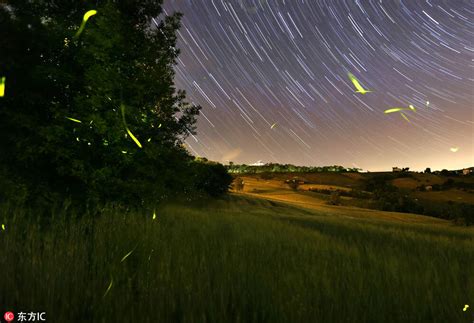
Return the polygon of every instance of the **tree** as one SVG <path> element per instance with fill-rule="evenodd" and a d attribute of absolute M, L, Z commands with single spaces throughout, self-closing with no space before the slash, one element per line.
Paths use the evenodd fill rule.
<path fill-rule="evenodd" d="M 446 170 L 448 169 L 444 169 L 442 170 L 441 170 L 440 174 L 444 176 L 449 176 L 450 175 L 450 171 Z"/>
<path fill-rule="evenodd" d="M 200 107 L 188 104 L 185 100 L 185 93 L 175 89 L 173 81 L 174 74 L 173 67 L 180 51 L 176 47 L 176 33 L 180 25 L 180 14 L 176 13 L 157 22 L 154 18 L 162 14 L 162 1 L 140 0 L 86 2 L 82 1 L 59 2 L 51 0 L 12 0 L 0 5 L 0 60 L 7 90 L 0 102 L 0 175 L 5 174 L 27 188 L 29 197 L 43 196 L 50 199 L 56 196 L 72 195 L 91 200 L 120 200 L 137 201 L 163 199 L 172 191 L 185 192 L 190 189 L 186 176 L 190 171 L 189 164 L 193 160 L 182 145 L 187 135 L 195 132 L 195 123 Z M 89 19 L 80 37 L 73 37 L 86 11 L 96 9 L 98 13 Z M 182 174 L 178 181 L 175 174 Z"/>
<path fill-rule="evenodd" d="M 244 180 L 242 178 L 238 177 L 234 180 L 234 184 L 233 185 L 235 190 L 239 192 L 244 190 Z"/>
<path fill-rule="evenodd" d="M 300 185 L 300 182 L 298 178 L 294 178 L 290 180 L 285 181 L 287 182 L 286 183 L 292 190 L 297 191 Z"/>
<path fill-rule="evenodd" d="M 431 169 L 429 167 L 425 169 L 424 173 L 430 174 L 431 173 Z"/>
<path fill-rule="evenodd" d="M 213 162 L 206 162 L 195 162 L 193 166 L 194 168 L 194 173 L 196 178 L 192 181 L 198 191 L 204 192 L 211 196 L 217 196 L 222 194 L 226 192 L 231 184 L 233 179 L 231 175 L 227 173 L 226 167 L 220 164 Z"/>

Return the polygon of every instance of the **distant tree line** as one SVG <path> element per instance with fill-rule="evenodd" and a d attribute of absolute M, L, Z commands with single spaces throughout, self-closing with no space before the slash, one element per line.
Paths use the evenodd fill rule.
<path fill-rule="evenodd" d="M 330 172 L 335 172 L 339 173 L 348 172 L 358 172 L 363 170 L 358 168 L 346 168 L 342 166 L 297 166 L 290 164 L 267 163 L 267 164 L 260 166 L 241 164 L 235 164 L 231 163 L 228 165 L 226 165 L 227 170 L 233 174 L 246 174 L 269 173 L 307 173 Z"/>
<path fill-rule="evenodd" d="M 408 190 L 398 188 L 389 182 L 396 177 L 390 174 L 381 174 L 373 177 L 367 180 L 365 184 L 364 190 L 372 193 L 372 207 L 386 211 L 391 211 L 420 214 L 436 217 L 449 220 L 461 225 L 474 225 L 474 205 L 465 203 L 426 201 L 413 198 Z M 446 188 L 451 187 L 455 187 L 458 185 L 452 180 L 448 180 L 443 186 Z M 470 186 L 472 184 L 465 184 Z"/>
<path fill-rule="evenodd" d="M 335 190 L 328 189 L 310 188 L 309 191 L 330 196 L 328 203 L 334 205 L 346 204 L 360 207 L 369 208 L 386 211 L 420 214 L 449 220 L 459 225 L 474 225 L 474 205 L 468 203 L 436 201 L 419 199 L 412 197 L 411 191 L 406 189 L 401 189 L 391 184 L 391 181 L 398 178 L 413 177 L 413 174 L 409 173 L 395 172 L 397 173 L 390 173 L 378 174 L 367 178 L 359 189 L 343 190 L 339 189 Z M 470 192 L 474 187 L 474 183 L 456 181 L 449 177 L 443 184 L 436 184 L 432 185 L 433 191 L 444 190 L 455 188 Z M 424 184 L 416 188 L 422 191 L 426 189 Z M 350 197 L 354 200 L 343 200 L 339 197 Z M 288 180 L 283 183 L 288 184 Z"/>

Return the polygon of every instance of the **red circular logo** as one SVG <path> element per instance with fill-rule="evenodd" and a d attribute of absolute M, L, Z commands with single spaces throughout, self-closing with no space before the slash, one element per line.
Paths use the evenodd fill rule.
<path fill-rule="evenodd" d="M 4 319 L 8 322 L 10 322 L 14 320 L 14 313 L 10 312 L 6 312 L 4 315 Z"/>

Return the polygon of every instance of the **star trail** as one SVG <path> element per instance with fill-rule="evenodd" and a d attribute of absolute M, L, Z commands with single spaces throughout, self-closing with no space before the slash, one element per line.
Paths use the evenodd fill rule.
<path fill-rule="evenodd" d="M 301 165 L 339 165 L 367 170 L 389 170 L 393 166 L 410 167 L 414 170 L 468 167 L 474 164 L 473 122 L 474 118 L 474 2 L 458 0 L 443 1 L 361 0 L 195 0 L 167 0 L 164 7 L 166 15 L 178 10 L 184 14 L 178 42 L 180 52 L 175 78 L 176 87 L 186 90 L 189 101 L 203 106 L 198 123 L 198 134 L 187 139 L 187 147 L 193 154 L 221 162 L 252 163 L 256 161 L 286 163 Z M 406 108 L 415 107 L 404 112 L 408 122 L 397 113 L 385 114 L 385 110 L 396 107 Z M 353 75 L 368 93 L 357 93 L 348 75 Z M 450 147 L 458 147 L 455 153 Z"/>

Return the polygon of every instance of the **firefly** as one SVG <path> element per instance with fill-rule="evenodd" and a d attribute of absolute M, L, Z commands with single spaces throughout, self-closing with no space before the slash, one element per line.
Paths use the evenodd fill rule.
<path fill-rule="evenodd" d="M 3 97 L 5 92 L 5 85 L 6 77 L 1 77 L 0 80 L 0 97 Z"/>
<path fill-rule="evenodd" d="M 353 74 L 349 72 L 348 75 L 349 78 L 352 82 L 356 89 L 355 93 L 360 93 L 364 95 L 365 94 L 371 92 L 373 92 L 372 91 L 364 89 L 361 84 L 360 84 L 358 80 Z"/>
<path fill-rule="evenodd" d="M 109 285 L 103 296 L 103 298 L 107 295 L 111 288 L 113 284 L 113 279 L 112 277 Z"/>
<path fill-rule="evenodd" d="M 275 123 L 271 125 L 271 129 L 273 129 L 276 125 L 276 123 Z"/>
<path fill-rule="evenodd" d="M 409 109 L 402 108 L 391 108 L 393 109 L 388 109 L 383 112 L 386 114 L 402 111 L 404 110 L 408 110 Z"/>
<path fill-rule="evenodd" d="M 139 148 L 142 148 L 142 146 L 140 142 L 138 140 L 131 132 L 128 127 L 126 123 L 125 116 L 125 107 L 122 103 L 121 106 L 121 107 L 123 122 L 127 132 L 131 138 L 132 138 Z"/>
<path fill-rule="evenodd" d="M 122 262 L 132 254 L 135 249 L 132 249 L 131 251 L 124 256 L 121 260 L 121 262 Z"/>
<path fill-rule="evenodd" d="M 450 151 L 454 153 L 458 151 L 459 149 L 459 147 L 453 147 L 449 149 L 451 150 Z"/>
<path fill-rule="evenodd" d="M 401 113 L 402 116 L 406 121 L 411 122 L 409 120 L 404 113 Z"/>
<path fill-rule="evenodd" d="M 416 108 L 412 105 L 410 103 L 409 108 L 400 108 L 398 107 L 385 110 L 384 113 L 387 114 L 396 112 L 400 112 L 402 116 L 406 121 L 410 122 L 406 115 L 400 111 L 410 110 L 412 111 L 416 111 Z"/>
<path fill-rule="evenodd" d="M 64 117 L 67 119 L 77 123 L 82 123 L 82 121 L 80 121 L 80 120 L 68 117 Z"/>
<path fill-rule="evenodd" d="M 74 37 L 77 38 L 82 33 L 89 18 L 94 15 L 98 13 L 97 12 L 96 10 L 90 10 L 86 12 L 83 17 L 83 20 L 79 29 L 76 33 Z"/>

